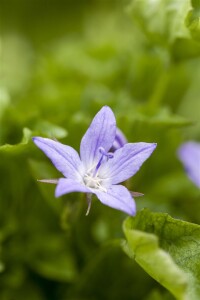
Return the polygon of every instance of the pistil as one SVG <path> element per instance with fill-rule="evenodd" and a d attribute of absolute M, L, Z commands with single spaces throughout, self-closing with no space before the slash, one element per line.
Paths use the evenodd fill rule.
<path fill-rule="evenodd" d="M 108 159 L 113 158 L 114 155 L 111 153 L 107 153 L 104 148 L 100 147 L 99 150 L 100 153 L 102 154 L 96 166 L 94 166 L 86 172 L 83 178 L 85 185 L 91 188 L 97 189 L 101 190 L 105 192 L 107 191 L 105 187 L 102 186 L 102 179 L 99 177 L 98 172 L 99 169 L 102 163 L 104 162 L 104 158 Z"/>
<path fill-rule="evenodd" d="M 94 174 L 94 177 L 97 173 L 97 172 L 103 161 L 103 158 L 106 157 L 107 159 L 107 160 L 111 158 L 113 158 L 113 154 L 108 152 L 108 154 L 102 146 L 101 148 L 100 146 L 99 151 L 102 155 L 99 161 L 96 166 Z"/>

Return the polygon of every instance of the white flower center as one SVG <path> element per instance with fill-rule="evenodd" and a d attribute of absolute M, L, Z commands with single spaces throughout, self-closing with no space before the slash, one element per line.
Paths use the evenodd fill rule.
<path fill-rule="evenodd" d="M 113 157 L 113 154 L 111 153 L 106 153 L 104 149 L 101 147 L 100 146 L 99 151 L 102 155 L 97 164 L 96 164 L 91 168 L 84 174 L 83 179 L 84 183 L 87 187 L 96 189 L 100 190 L 104 192 L 107 192 L 107 190 L 103 184 L 103 179 L 99 177 L 99 169 L 103 162 L 103 159 L 105 164 L 105 157 L 107 160 Z"/>
<path fill-rule="evenodd" d="M 107 191 L 105 187 L 102 186 L 102 182 L 101 178 L 98 177 L 98 175 L 94 176 L 93 175 L 91 172 L 85 174 L 83 180 L 86 186 L 91 188 L 98 189 L 105 192 Z"/>

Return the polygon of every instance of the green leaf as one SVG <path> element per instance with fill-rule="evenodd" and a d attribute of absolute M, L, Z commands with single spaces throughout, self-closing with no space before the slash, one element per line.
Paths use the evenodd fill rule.
<path fill-rule="evenodd" d="M 138 121 L 143 122 L 146 124 L 151 125 L 167 127 L 171 127 L 173 128 L 187 126 L 191 125 L 192 123 L 191 121 L 181 116 L 174 114 L 172 114 L 170 110 L 166 107 L 163 107 L 157 110 L 151 112 L 151 108 L 150 110 L 148 107 L 145 108 L 146 111 L 145 111 L 138 115 Z"/>
<path fill-rule="evenodd" d="M 35 126 L 34 129 L 34 133 L 39 135 L 41 134 L 46 136 L 50 138 L 63 138 L 67 136 L 67 131 L 61 127 L 45 121 L 38 121 Z M 30 141 L 32 136 L 33 136 L 33 132 L 29 129 L 27 128 L 23 128 L 23 134 L 21 142 L 17 144 L 11 145 L 12 144 L 7 144 L 0 146 L 0 153 L 7 153 L 16 154 L 23 153 L 30 150 L 29 149 L 28 144 L 31 148 L 31 144 L 29 144 Z"/>
<path fill-rule="evenodd" d="M 40 132 L 50 138 L 56 138 L 61 139 L 66 137 L 67 135 L 67 131 L 63 128 L 61 127 L 46 121 L 38 121 L 34 127 L 34 130 Z"/>
<path fill-rule="evenodd" d="M 19 35 L 15 33 L 4 34 L 3 41 L 1 41 L 3 44 L 3 49 L 1 57 L 1 82 L 3 86 L 7 89 L 9 93 L 16 92 L 18 93 L 27 88 L 29 81 L 33 65 L 32 60 L 33 56 L 33 52 L 29 44 L 26 39 Z"/>
<path fill-rule="evenodd" d="M 32 249 L 30 249 L 30 264 L 31 268 L 35 270 L 39 274 L 44 277 L 57 281 L 66 282 L 74 280 L 77 274 L 74 256 L 71 252 L 63 236 L 57 233 L 57 235 L 53 234 L 45 235 L 40 236 L 40 235 L 36 236 L 35 239 L 32 239 Z"/>
<path fill-rule="evenodd" d="M 138 263 L 146 272 L 167 289 L 179 300 L 196 300 L 200 298 L 200 286 L 199 282 L 200 278 L 199 268 L 200 254 L 199 248 L 200 238 L 200 226 L 198 225 L 176 219 L 174 219 L 167 214 L 163 213 L 152 213 L 148 210 L 144 209 L 137 214 L 135 218 L 128 218 L 124 223 L 123 227 L 127 240 L 127 244 L 123 246 L 124 250 L 130 257 L 135 259 Z"/>
<path fill-rule="evenodd" d="M 186 20 L 186 24 L 192 35 L 194 39 L 200 40 L 200 2 L 197 0 L 193 0 L 192 3 L 193 8 L 189 11 Z"/>
<path fill-rule="evenodd" d="M 48 256 L 48 257 L 44 256 L 42 259 L 34 260 L 34 264 L 32 267 L 35 271 L 44 277 L 47 278 L 57 281 L 62 281 L 64 282 L 73 281 L 75 277 L 76 273 L 74 263 L 69 255 L 68 256 L 65 254 L 61 254 L 61 255 L 56 252 L 52 257 Z"/>
<path fill-rule="evenodd" d="M 45 299 L 43 294 L 41 290 L 38 285 L 34 282 L 28 281 L 28 280 L 24 282 L 21 285 L 16 288 L 9 288 L 3 287 L 0 292 L 0 299 L 6 300 L 9 299 L 14 299 L 27 300 L 25 299 L 34 300 L 43 300 Z"/>
<path fill-rule="evenodd" d="M 14 154 L 12 153 L 16 154 L 20 153 L 24 151 L 28 151 L 28 149 L 27 145 L 29 142 L 31 138 L 32 134 L 31 130 L 27 128 L 24 128 L 23 131 L 23 135 L 22 139 L 20 143 L 14 145 L 8 144 L 7 144 L 0 146 L 0 154 L 1 152 L 3 153 Z"/>
<path fill-rule="evenodd" d="M 180 38 L 189 38 L 190 36 L 189 31 L 185 24 L 185 19 L 189 11 L 192 7 L 191 6 L 190 0 L 158 0 L 154 1 L 148 0 L 136 0 L 132 2 L 129 10 L 133 18 L 137 20 L 143 30 L 151 39 L 163 44 L 167 44 L 172 43 L 175 39 Z"/>
<path fill-rule="evenodd" d="M 123 127 L 127 122 L 127 131 L 131 129 L 132 130 L 131 126 L 135 127 L 134 128 L 134 135 L 136 136 L 137 132 L 137 128 L 142 128 L 137 138 L 140 139 L 144 139 L 143 134 L 147 133 L 148 129 L 148 133 L 146 138 L 150 137 L 151 134 L 157 130 L 167 130 L 170 128 L 179 128 L 193 125 L 191 119 L 183 117 L 180 115 L 172 113 L 168 107 L 161 107 L 157 108 L 153 107 L 151 102 L 149 106 L 141 106 L 143 105 L 137 107 L 131 108 L 125 113 L 122 112 L 119 116 L 119 120 L 123 120 Z"/>
<path fill-rule="evenodd" d="M 59 178 L 60 176 L 55 168 L 52 164 L 48 162 L 32 160 L 32 159 L 28 161 L 30 168 L 31 172 L 35 181 L 36 181 L 36 177 L 37 179 L 52 178 Z M 46 184 L 39 182 L 38 183 L 38 187 L 41 191 L 42 194 L 44 198 L 48 204 L 53 210 L 59 214 L 60 214 L 61 204 L 61 202 L 57 201 L 55 201 L 54 190 L 56 185 L 52 184 Z"/>
<path fill-rule="evenodd" d="M 7 90 L 1 87 L 0 88 L 0 108 L 1 106 L 0 113 L 0 121 L 7 107 L 9 107 L 10 103 L 10 98 L 8 93 Z"/>

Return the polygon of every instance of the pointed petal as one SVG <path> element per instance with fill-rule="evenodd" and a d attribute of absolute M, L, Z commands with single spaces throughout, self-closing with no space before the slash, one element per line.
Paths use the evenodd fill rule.
<path fill-rule="evenodd" d="M 87 198 L 88 206 L 86 213 L 86 215 L 87 217 L 89 213 L 91 208 L 92 198 L 92 193 L 88 193 L 86 194 Z"/>
<path fill-rule="evenodd" d="M 64 145 L 56 141 L 47 138 L 35 137 L 34 136 L 33 140 L 36 145 L 41 149 L 52 162 L 57 169 L 66 177 L 73 179 L 81 178 L 80 177 L 79 171 L 81 168 L 81 162 L 78 154 L 73 148 L 66 145 Z"/>
<path fill-rule="evenodd" d="M 131 191 L 130 192 L 133 197 L 141 197 L 145 195 L 142 193 Z"/>
<path fill-rule="evenodd" d="M 105 174 L 101 174 L 102 177 L 105 178 L 107 173 L 107 176 L 111 181 L 112 184 L 117 184 L 126 180 L 134 175 L 139 169 L 143 163 L 152 153 L 155 149 L 156 148 L 156 144 L 152 143 L 128 143 L 121 148 L 115 151 L 114 153 L 114 157 L 107 162 L 105 167 L 104 170 Z"/>
<path fill-rule="evenodd" d="M 98 198 L 103 204 L 113 208 L 116 209 L 120 210 L 130 215 L 135 215 L 136 211 L 136 206 L 134 200 L 131 195 L 129 191 L 124 186 L 120 185 L 113 185 L 106 191 L 108 192 L 103 192 L 99 191 L 95 192 L 95 193 Z"/>
<path fill-rule="evenodd" d="M 116 128 L 116 122 L 115 117 L 112 111 L 108 106 L 104 106 L 96 115 L 93 120 L 90 126 L 83 137 L 81 142 L 80 149 L 80 153 L 81 159 L 84 163 L 87 169 L 92 167 L 100 158 L 101 154 L 99 152 L 99 147 L 103 147 L 107 153 L 112 145 L 115 138 Z"/>
<path fill-rule="evenodd" d="M 85 186 L 78 182 L 71 179 L 64 178 L 60 178 L 56 187 L 55 194 L 56 197 L 59 197 L 65 194 L 67 194 L 73 192 L 78 192 L 91 193 L 90 189 L 89 189 Z"/>
<path fill-rule="evenodd" d="M 196 186 L 200 188 L 200 143 L 194 142 L 188 142 L 186 143 L 185 143 L 180 147 L 178 151 L 178 155 L 183 164 L 185 168 L 189 178 L 193 181 Z"/>
<path fill-rule="evenodd" d="M 58 179 L 41 179 L 36 181 L 46 183 L 53 184 L 57 184 L 58 183 Z"/>

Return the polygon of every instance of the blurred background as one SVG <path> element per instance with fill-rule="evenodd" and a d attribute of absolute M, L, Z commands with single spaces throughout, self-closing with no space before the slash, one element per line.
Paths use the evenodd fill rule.
<path fill-rule="evenodd" d="M 97 111 L 104 105 L 109 105 L 115 113 L 118 126 L 124 133 L 130 142 L 158 142 L 157 149 L 136 175 L 126 184 L 132 190 L 144 193 L 144 197 L 136 199 L 137 209 L 147 207 L 154 211 L 166 212 L 175 217 L 200 224 L 200 191 L 187 177 L 177 157 L 177 149 L 184 141 L 193 140 L 200 141 L 200 104 L 199 93 L 200 71 L 200 29 L 197 21 L 199 17 L 199 1 L 154 0 L 90 0 L 84 1 L 26 0 L 0 0 L 0 189 L 0 300 L 84 300 L 113 299 L 156 300 L 173 298 L 135 263 L 126 256 L 120 246 L 123 238 L 122 223 L 127 215 L 104 206 L 94 199 L 89 217 L 84 217 L 87 207 L 84 194 L 70 194 L 58 199 L 54 197 L 54 186 L 37 183 L 38 178 L 59 178 L 59 174 L 40 150 L 33 145 L 31 137 L 35 135 L 59 139 L 62 143 L 70 145 L 78 150 L 81 138 Z"/>

